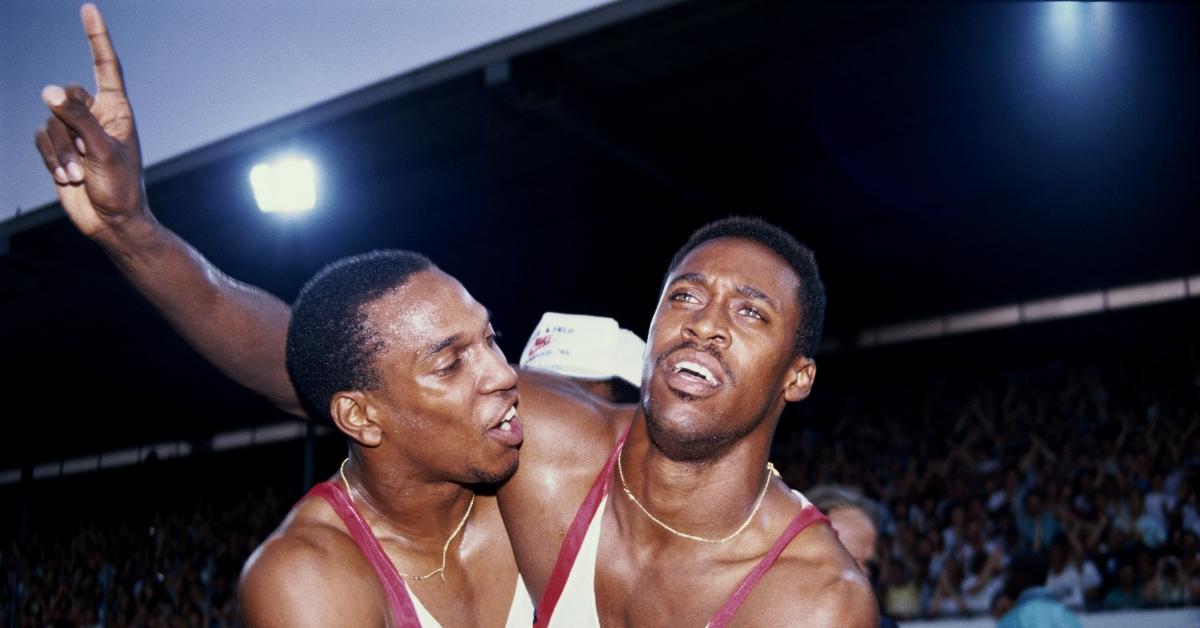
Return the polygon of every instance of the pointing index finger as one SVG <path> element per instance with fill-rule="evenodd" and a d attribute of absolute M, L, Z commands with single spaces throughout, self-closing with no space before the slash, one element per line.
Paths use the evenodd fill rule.
<path fill-rule="evenodd" d="M 97 7 L 90 3 L 86 3 L 81 8 L 81 17 L 85 31 L 88 37 L 93 58 L 93 62 L 97 87 L 97 92 L 112 91 L 124 92 L 123 79 L 119 60 L 110 40 L 104 21 Z"/>

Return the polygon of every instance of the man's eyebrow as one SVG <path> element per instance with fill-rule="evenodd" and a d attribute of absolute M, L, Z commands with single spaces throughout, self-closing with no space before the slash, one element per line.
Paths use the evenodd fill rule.
<path fill-rule="evenodd" d="M 689 272 L 673 277 L 670 281 L 671 284 L 681 281 L 687 281 L 695 283 L 707 283 L 707 278 L 704 274 L 697 272 Z"/>
<path fill-rule="evenodd" d="M 736 288 L 739 294 L 749 298 L 763 301 L 769 305 L 772 309 L 779 310 L 778 302 L 773 298 L 759 290 L 749 285 L 739 284 Z"/>
<path fill-rule="evenodd" d="M 423 357 L 428 358 L 432 357 L 448 347 L 460 341 L 463 337 L 463 333 L 458 333 L 431 344 L 423 350 Z"/>

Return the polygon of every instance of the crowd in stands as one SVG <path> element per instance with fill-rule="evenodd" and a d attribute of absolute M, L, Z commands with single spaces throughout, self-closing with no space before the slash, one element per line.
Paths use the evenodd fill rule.
<path fill-rule="evenodd" d="M 1073 611 L 1095 611 L 1196 605 L 1200 600 L 1200 506 L 1196 492 L 1200 477 L 1200 362 L 1196 343 L 1178 341 L 1154 345 L 1108 346 L 1004 368 L 947 366 L 905 356 L 850 384 L 846 391 L 818 397 L 797 428 L 777 438 L 777 458 L 788 462 L 784 475 L 793 487 L 835 483 L 856 488 L 880 504 L 882 524 L 878 563 L 873 570 L 882 611 L 895 618 L 932 618 L 1003 613 L 992 606 L 1012 593 L 1004 591 L 1005 569 L 1016 550 L 1030 550 L 1044 556 L 1051 566 L 1045 586 Z"/>
<path fill-rule="evenodd" d="M 880 552 L 872 571 L 882 610 L 895 619 L 997 614 L 1009 561 L 1019 549 L 1041 553 L 1051 564 L 1046 586 L 1070 608 L 1079 611 L 1182 606 L 1200 603 L 1200 368 L 1200 342 L 1140 343 L 1122 345 L 1098 343 L 1093 351 L 1052 353 L 1050 358 L 967 367 L 917 350 L 899 349 L 890 357 L 854 351 L 822 361 L 822 378 L 810 400 L 784 415 L 772 458 L 793 488 L 835 483 L 858 489 L 881 505 Z M 0 558 L 0 622 L 24 626 L 238 626 L 235 586 L 241 565 L 299 494 L 299 485 L 285 489 L 265 479 L 222 502 L 205 495 L 185 496 L 170 508 L 108 513 L 104 518 L 66 502 L 50 526 L 39 525 L 23 539 L 4 538 Z M 150 509 L 156 500 L 133 500 Z M 345 455 L 336 441 L 331 456 Z"/>
<path fill-rule="evenodd" d="M 243 563 L 260 541 L 278 524 L 291 502 L 281 497 L 280 490 L 261 480 L 252 488 L 230 488 L 229 481 L 204 482 L 209 470 L 198 470 L 194 461 L 176 461 L 172 464 L 128 470 L 118 476 L 116 491 L 100 491 L 91 486 L 71 489 L 69 497 L 44 506 L 24 534 L 15 532 L 0 545 L 0 624 L 25 627 L 72 626 L 220 627 L 241 625 L 235 587 Z M 99 479 L 65 480 L 60 482 L 103 482 L 104 471 Z M 165 497 L 171 485 L 180 485 L 176 495 Z"/>
<path fill-rule="evenodd" d="M 226 509 L 205 505 L 188 512 L 161 513 L 140 521 L 98 525 L 80 522 L 58 530 L 34 532 L 24 543 L 11 542 L 0 559 L 7 582 L 3 620 L 6 624 L 14 610 L 17 626 L 128 626 L 199 627 L 240 625 L 234 586 L 242 563 L 261 539 L 275 526 L 285 509 L 271 491 L 252 493 Z"/>

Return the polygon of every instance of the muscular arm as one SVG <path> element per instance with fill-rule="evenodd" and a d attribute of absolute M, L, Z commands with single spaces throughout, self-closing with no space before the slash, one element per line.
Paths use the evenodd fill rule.
<path fill-rule="evenodd" d="M 121 271 L 148 300 L 161 312 L 171 325 L 193 348 L 230 378 L 264 396 L 283 410 L 299 416 L 305 416 L 287 374 L 285 362 L 285 346 L 290 307 L 277 297 L 258 288 L 238 281 L 221 272 L 192 247 L 152 218 L 115 238 L 96 239 Z"/>
<path fill-rule="evenodd" d="M 85 235 L 100 244 L 122 272 L 196 350 L 234 380 L 263 395 L 288 412 L 304 416 L 286 373 L 284 349 L 290 308 L 273 295 L 234 280 L 218 270 L 188 244 L 157 222 L 148 206 L 143 185 L 140 146 L 119 63 L 99 11 L 88 3 L 80 12 L 91 47 L 97 86 L 95 97 L 80 86 L 47 86 L 42 97 L 53 114 L 36 136 L 37 147 L 57 186 L 59 199 L 70 219 Z"/>

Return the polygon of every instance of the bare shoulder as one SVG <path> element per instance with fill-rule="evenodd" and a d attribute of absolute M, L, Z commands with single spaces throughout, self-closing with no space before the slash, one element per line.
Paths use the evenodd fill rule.
<path fill-rule="evenodd" d="M 878 605 L 868 579 L 838 541 L 829 525 L 812 525 L 798 536 L 760 582 L 742 610 L 736 617 L 755 625 L 852 627 L 875 628 L 878 624 Z"/>
<path fill-rule="evenodd" d="M 523 369 L 520 373 L 520 388 L 521 394 L 520 415 L 526 438 L 521 451 L 521 469 L 547 464 L 557 468 L 590 467 L 592 463 L 602 464 L 609 451 L 632 416 L 633 407 L 611 404 L 570 379 L 542 371 Z"/>
<path fill-rule="evenodd" d="M 533 370 L 521 370 L 520 375 L 520 417 L 525 436 L 517 472 L 497 490 L 498 501 L 522 577 L 536 600 L 549 579 L 563 538 L 587 492 L 599 473 L 619 436 L 633 416 L 634 407 L 609 404 L 569 379 Z"/>
<path fill-rule="evenodd" d="M 315 498 L 309 498 L 296 505 L 284 521 L 254 552 L 244 566 L 238 587 L 244 620 L 248 626 L 285 626 L 376 625 L 387 615 L 386 598 L 372 569 L 345 530 L 334 524 L 329 517 L 336 517 L 324 503 Z"/>

